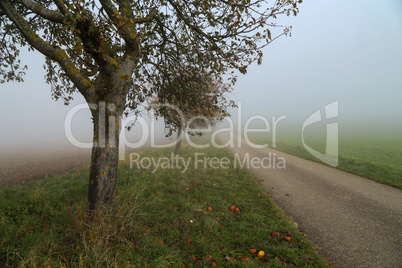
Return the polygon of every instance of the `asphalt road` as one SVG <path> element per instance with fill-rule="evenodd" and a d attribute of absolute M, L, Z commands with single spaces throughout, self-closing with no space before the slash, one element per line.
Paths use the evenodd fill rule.
<path fill-rule="evenodd" d="M 267 148 L 261 149 L 256 149 L 246 144 L 243 139 L 241 146 L 230 149 L 237 155 L 240 162 L 246 164 L 254 158 L 254 168 L 249 164 L 249 170 L 285 212 L 292 217 L 309 239 L 318 246 L 318 251 L 327 261 L 330 267 L 374 267 L 378 268 L 393 267 L 402 267 L 402 191 L 394 188 L 317 163 Z M 284 160 L 287 166 L 281 170 L 280 166 Z M 257 162 L 265 157 L 263 164 L 265 168 Z M 249 161 L 243 162 L 248 153 Z M 270 168 L 268 157 L 271 152 Z"/>

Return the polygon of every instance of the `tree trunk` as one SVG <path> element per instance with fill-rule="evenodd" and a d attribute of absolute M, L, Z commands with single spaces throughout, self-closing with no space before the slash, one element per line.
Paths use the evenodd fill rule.
<path fill-rule="evenodd" d="M 117 177 L 117 171 L 119 156 L 119 139 L 121 120 L 122 114 L 124 110 L 124 98 L 116 101 L 116 97 L 114 101 L 101 101 L 96 104 L 90 104 L 92 113 L 94 130 L 90 172 L 88 195 L 88 207 L 89 213 L 93 212 L 99 205 L 109 205 L 114 198 L 116 193 Z"/>
<path fill-rule="evenodd" d="M 175 154 L 178 155 L 179 155 L 181 150 L 182 136 L 182 129 L 180 126 L 178 129 L 177 137 L 177 141 L 175 150 Z"/>

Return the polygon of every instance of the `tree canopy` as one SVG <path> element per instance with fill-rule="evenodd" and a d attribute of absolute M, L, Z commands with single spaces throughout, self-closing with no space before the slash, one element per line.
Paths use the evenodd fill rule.
<path fill-rule="evenodd" d="M 222 83 L 219 78 L 213 77 L 209 74 L 199 74 L 196 69 L 191 70 L 185 68 L 175 75 L 171 76 L 170 82 L 165 84 L 166 88 L 157 95 L 148 99 L 149 105 L 147 109 L 153 111 L 155 116 L 164 118 L 168 130 L 171 130 L 166 134 L 170 136 L 173 130 L 181 128 L 184 129 L 187 127 L 190 134 L 197 134 L 197 128 L 201 128 L 214 125 L 219 121 L 230 115 L 227 110 L 228 107 L 235 107 L 234 101 L 227 101 L 225 94 L 230 92 L 230 85 Z"/>
<path fill-rule="evenodd" d="M 198 68 L 200 72 L 212 71 L 219 75 L 233 68 L 245 73 L 248 65 L 255 60 L 261 61 L 262 54 L 261 48 L 273 41 L 271 29 L 279 26 L 272 22 L 279 14 L 297 14 L 298 10 L 296 1 L 282 0 L 272 2 L 257 0 L 213 1 L 209 0 L 189 1 L 166 0 L 162 1 L 101 0 L 97 1 L 79 0 L 0 0 L 0 33 L 2 40 L 0 47 L 0 55 L 2 82 L 9 80 L 20 80 L 25 67 L 19 60 L 19 45 L 35 49 L 46 56 L 47 82 L 51 84 L 53 95 L 56 99 L 63 98 L 68 104 L 72 92 L 77 90 L 89 101 L 96 101 L 96 94 L 126 94 L 128 98 L 127 106 L 134 110 L 149 92 L 143 85 L 151 80 L 154 85 L 160 85 L 169 80 L 170 74 L 179 61 Z M 101 77 L 114 72 L 125 87 L 97 87 Z M 289 28 L 283 26 L 279 35 L 289 32 Z M 154 86 L 155 91 L 163 87 Z"/>
<path fill-rule="evenodd" d="M 164 118 L 166 129 L 168 130 L 166 136 L 171 136 L 173 131 L 177 129 L 176 154 L 180 154 L 180 148 L 182 139 L 185 133 L 192 135 L 202 135 L 205 129 L 207 130 L 229 115 L 228 111 L 228 107 L 236 107 L 235 102 L 227 100 L 225 94 L 230 92 L 230 85 L 222 83 L 220 77 L 213 77 L 210 73 L 206 74 L 200 74 L 197 69 L 193 69 L 186 67 L 178 67 L 175 74 L 170 75 L 169 83 L 165 83 L 165 89 L 158 92 L 159 94 L 148 98 L 148 103 L 147 110 L 153 112 L 153 116 Z"/>

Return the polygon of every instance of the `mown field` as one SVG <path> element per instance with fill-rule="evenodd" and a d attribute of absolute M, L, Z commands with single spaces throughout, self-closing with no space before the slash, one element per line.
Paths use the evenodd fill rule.
<path fill-rule="evenodd" d="M 325 262 L 316 252 L 314 247 L 298 229 L 289 217 L 285 216 L 263 189 L 247 171 L 232 167 L 217 169 L 208 166 L 195 168 L 194 162 L 195 152 L 191 148 L 184 146 L 182 155 L 185 160 L 191 157 L 189 168 L 184 172 L 178 168 L 150 169 L 130 168 L 128 159 L 120 163 L 118 179 L 118 193 L 114 206 L 90 217 L 86 213 L 88 165 L 76 168 L 66 173 L 21 185 L 0 188 L 0 266 L 61 267 L 253 267 L 326 267 Z M 234 159 L 227 150 L 204 149 L 202 157 L 228 158 L 232 164 Z M 140 156 L 153 158 L 170 157 L 170 150 L 149 149 L 137 152 Z M 265 252 L 265 256 L 259 257 L 250 249 Z"/>
<path fill-rule="evenodd" d="M 381 135 L 377 133 L 365 133 L 340 131 L 339 136 L 339 163 L 337 168 L 378 182 L 402 189 L 402 136 L 394 135 Z M 277 136 L 277 140 L 276 149 L 307 159 L 320 162 L 303 147 L 300 131 L 285 131 Z M 306 131 L 305 136 L 305 143 L 313 149 L 321 153 L 325 153 L 326 141 L 326 136 L 325 128 L 318 132 L 316 129 L 312 131 Z M 267 143 L 272 149 L 272 136 L 259 133 L 249 135 L 251 141 L 259 144 L 263 144 Z"/>

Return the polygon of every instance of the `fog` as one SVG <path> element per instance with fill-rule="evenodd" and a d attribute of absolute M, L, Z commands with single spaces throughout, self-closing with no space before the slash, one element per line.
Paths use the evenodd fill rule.
<path fill-rule="evenodd" d="M 265 48 L 262 66 L 253 63 L 246 75 L 240 75 L 233 93 L 227 96 L 241 105 L 241 113 L 235 109 L 231 110 L 233 120 L 237 122 L 240 115 L 243 124 L 250 116 L 259 115 L 270 120 L 274 117 L 287 116 L 280 125 L 299 132 L 304 121 L 313 113 L 331 103 L 338 101 L 339 116 L 337 120 L 340 128 L 356 136 L 362 133 L 375 132 L 386 137 L 390 134 L 402 136 L 402 4 L 400 0 L 357 1 L 325 1 L 311 0 L 300 5 L 300 14 L 296 17 L 279 17 L 278 23 L 293 26 L 292 36 L 280 38 Z M 43 69 L 44 57 L 38 53 L 23 52 L 22 62 L 29 67 L 24 83 L 7 83 L 0 85 L 0 152 L 24 148 L 51 150 L 72 146 L 65 133 L 65 118 L 71 108 L 85 102 L 82 96 L 76 93 L 70 106 L 64 106 L 62 101 L 53 102 L 50 92 L 50 86 L 43 81 L 45 73 Z M 77 140 L 88 143 L 92 141 L 92 128 L 89 109 L 79 111 L 72 119 L 72 132 Z M 128 141 L 133 143 L 141 138 L 141 128 L 137 124 L 136 128 L 125 132 Z M 156 122 L 158 142 L 165 142 L 162 122 Z"/>

